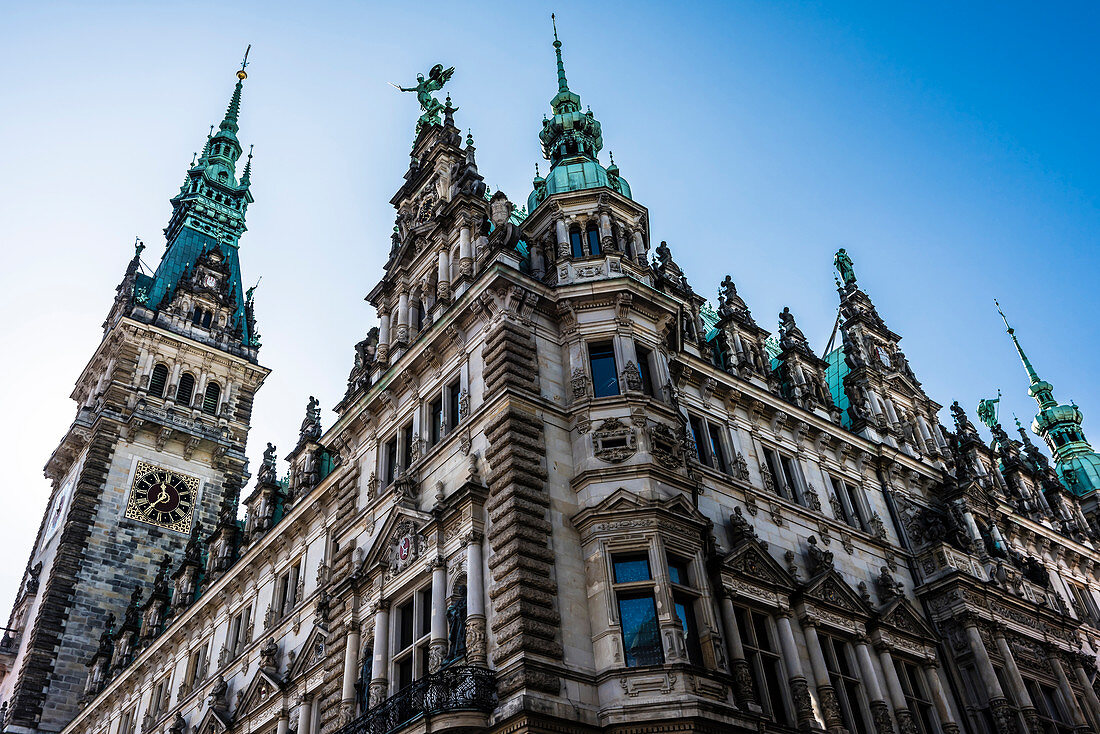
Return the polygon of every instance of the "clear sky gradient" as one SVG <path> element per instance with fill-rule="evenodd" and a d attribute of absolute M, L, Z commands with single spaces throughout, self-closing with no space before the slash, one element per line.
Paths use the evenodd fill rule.
<path fill-rule="evenodd" d="M 413 96 L 392 90 L 439 61 L 458 69 L 449 85 L 459 126 L 472 129 L 486 182 L 522 205 L 530 190 L 541 119 L 556 88 L 549 14 L 556 10 L 570 85 L 603 123 L 604 139 L 639 202 L 650 208 L 653 241 L 666 240 L 697 291 L 713 298 L 721 277 L 730 272 L 758 321 L 773 330 L 779 310 L 788 305 L 816 349 L 823 351 L 836 314 L 832 253 L 846 246 L 858 274 L 931 397 L 946 405 L 958 398 L 973 416 L 977 400 L 1003 390 L 1002 420 L 1011 431 L 1013 411 L 1028 423 L 1034 411 L 1023 372 L 991 301 L 1000 298 L 1040 374 L 1055 385 L 1057 398 L 1081 404 L 1090 438 L 1100 442 L 1097 310 L 1100 166 L 1097 130 L 1100 5 L 1080 4 L 823 2 L 581 3 L 538 3 L 6 3 L 0 6 L 0 224 L 5 262 L 0 271 L 0 406 L 6 469 L 0 523 L 0 614 L 7 615 L 50 492 L 40 470 L 75 414 L 70 388 L 94 349 L 136 235 L 145 239 L 145 261 L 156 267 L 173 197 L 210 124 L 221 120 L 245 45 L 253 46 L 242 106 L 240 140 L 255 147 L 253 194 L 240 254 L 245 282 L 264 277 L 255 297 L 263 364 L 274 370 L 256 403 L 249 451 L 254 468 L 266 440 L 291 449 L 310 393 L 328 409 L 342 396 L 356 343 L 376 321 L 362 298 L 380 278 L 395 214 L 387 201 L 402 182 L 418 110 Z"/>

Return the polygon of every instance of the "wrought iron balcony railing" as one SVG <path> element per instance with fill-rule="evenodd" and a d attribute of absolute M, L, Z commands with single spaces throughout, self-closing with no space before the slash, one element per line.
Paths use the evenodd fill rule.
<path fill-rule="evenodd" d="M 453 666 L 419 679 L 381 703 L 373 707 L 341 729 L 337 734 L 390 734 L 419 718 L 447 712 L 466 711 L 475 711 L 487 714 L 492 712 L 496 705 L 496 684 L 494 672 L 482 667 L 464 666 Z"/>

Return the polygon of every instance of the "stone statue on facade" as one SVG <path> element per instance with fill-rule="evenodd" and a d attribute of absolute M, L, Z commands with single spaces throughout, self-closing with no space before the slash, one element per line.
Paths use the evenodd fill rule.
<path fill-rule="evenodd" d="M 321 423 L 319 402 L 314 396 L 310 396 L 307 404 L 306 415 L 300 427 L 300 441 L 315 441 L 321 436 Z"/>
<path fill-rule="evenodd" d="M 432 93 L 441 90 L 454 73 L 454 67 L 444 69 L 443 64 L 437 64 L 429 71 L 427 79 L 422 74 L 418 74 L 416 86 L 407 88 L 392 84 L 391 85 L 403 92 L 414 92 L 423 112 L 417 123 L 417 132 L 425 126 L 436 125 L 440 123 L 439 113 L 444 109 L 444 105 L 433 97 Z"/>
<path fill-rule="evenodd" d="M 856 282 L 856 277 L 854 273 L 853 263 L 851 259 L 847 254 L 844 248 L 840 248 L 836 254 L 834 260 L 834 264 L 841 277 L 844 286 L 849 287 L 854 286 Z"/>
<path fill-rule="evenodd" d="M 269 441 L 263 455 L 263 461 L 258 474 L 258 483 L 271 484 L 276 483 L 276 447 Z"/>
<path fill-rule="evenodd" d="M 449 643 L 446 661 L 451 661 L 463 657 L 466 652 L 466 630 L 467 608 L 465 595 L 458 595 L 448 606 L 446 612 L 448 624 L 448 639 Z"/>
<path fill-rule="evenodd" d="M 834 566 L 834 557 L 832 552 L 824 550 L 818 546 L 816 537 L 811 535 L 807 540 L 807 556 L 810 574 L 813 576 L 826 571 L 832 570 Z"/>

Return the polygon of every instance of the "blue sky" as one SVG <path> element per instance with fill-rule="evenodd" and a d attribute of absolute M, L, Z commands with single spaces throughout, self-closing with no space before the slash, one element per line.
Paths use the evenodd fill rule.
<path fill-rule="evenodd" d="M 654 241 L 666 240 L 697 291 L 712 297 L 723 274 L 730 272 L 759 322 L 773 329 L 778 311 L 789 305 L 815 348 L 823 349 L 835 318 L 832 254 L 841 245 L 852 254 L 860 282 L 894 331 L 930 396 L 946 405 L 958 398 L 972 414 L 978 399 L 1002 390 L 1004 422 L 1034 413 L 1025 378 L 991 301 L 999 297 L 1041 375 L 1055 384 L 1057 397 L 1081 404 L 1091 438 L 1100 442 L 1100 392 L 1092 369 L 1100 352 L 1096 320 L 1100 227 L 1097 135 L 1100 7 L 1094 4 L 950 3 L 477 3 L 100 3 L 6 3 L 0 10 L 0 68 L 2 72 L 0 215 L 6 263 L 0 271 L 0 336 L 8 359 L 0 361 L 0 444 L 8 448 L 5 512 L 0 517 L 0 547 L 10 561 L 0 572 L 0 604 L 7 610 L 49 493 L 40 469 L 75 414 L 71 387 L 93 349 L 136 235 L 144 238 L 151 266 L 160 256 L 172 196 L 210 124 L 221 119 L 244 46 L 253 46 L 241 117 L 241 141 L 255 146 L 252 207 L 240 253 L 246 282 L 264 276 L 256 298 L 264 364 L 274 369 L 256 404 L 250 448 L 254 465 L 266 440 L 289 450 L 310 393 L 328 409 L 342 396 L 354 344 L 375 322 L 363 298 L 380 276 L 394 217 L 387 201 L 402 181 L 418 109 L 411 95 L 398 94 L 386 82 L 407 84 L 437 61 L 458 68 L 448 89 L 477 142 L 479 166 L 491 187 L 525 202 L 538 153 L 539 122 L 556 90 L 549 13 L 557 11 L 570 85 L 603 123 L 605 143 L 650 214 Z"/>

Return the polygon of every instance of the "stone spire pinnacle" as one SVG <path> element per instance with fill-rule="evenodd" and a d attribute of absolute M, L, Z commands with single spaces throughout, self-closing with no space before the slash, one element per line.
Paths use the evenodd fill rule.
<path fill-rule="evenodd" d="M 1022 348 L 1015 334 L 1015 330 L 1010 325 L 998 301 L 994 299 L 995 305 L 1005 324 L 1007 332 L 1012 340 L 1028 375 L 1031 384 L 1036 385 L 1043 382 L 1039 377 L 1029 359 Z"/>
<path fill-rule="evenodd" d="M 243 82 L 247 77 L 246 68 L 248 64 L 247 58 L 250 51 L 250 44 L 246 50 L 240 69 L 236 74 L 238 80 L 235 86 L 224 118 L 219 127 L 220 130 L 227 130 L 233 133 L 238 132 L 238 123 Z"/>

